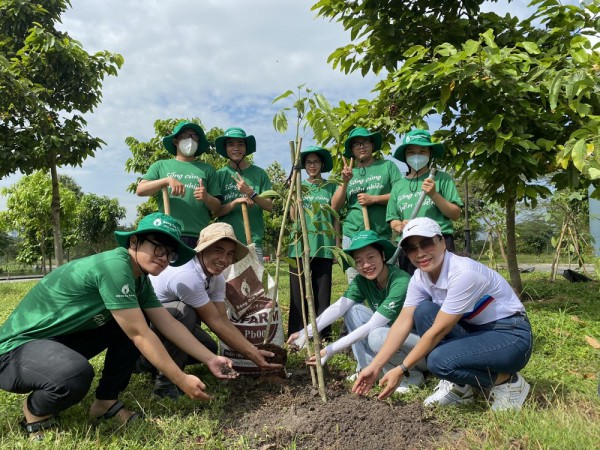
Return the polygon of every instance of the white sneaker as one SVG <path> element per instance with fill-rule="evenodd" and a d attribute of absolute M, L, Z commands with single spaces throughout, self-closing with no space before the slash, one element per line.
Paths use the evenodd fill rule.
<path fill-rule="evenodd" d="M 462 387 L 456 384 L 446 380 L 441 380 L 437 387 L 435 389 L 434 393 L 424 400 L 424 406 L 444 405 L 465 404 L 473 401 L 473 388 L 469 384 Z"/>
<path fill-rule="evenodd" d="M 359 372 L 356 372 L 346 377 L 346 381 L 353 382 L 355 382 L 358 377 Z"/>
<path fill-rule="evenodd" d="M 500 411 L 513 409 L 520 410 L 530 390 L 530 386 L 518 372 L 516 382 L 510 382 L 495 386 L 491 388 L 490 393 L 494 400 L 492 404 L 491 409 L 495 411 Z"/>
<path fill-rule="evenodd" d="M 417 388 L 424 385 L 424 377 L 421 371 L 414 369 L 410 369 L 410 377 L 404 377 L 401 382 L 399 386 L 396 388 L 395 392 L 399 394 L 404 394 L 408 392 L 413 388 Z"/>

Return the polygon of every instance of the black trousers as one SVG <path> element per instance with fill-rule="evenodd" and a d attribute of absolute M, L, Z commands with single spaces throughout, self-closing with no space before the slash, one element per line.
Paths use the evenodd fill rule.
<path fill-rule="evenodd" d="M 328 258 L 320 258 L 316 257 L 310 259 L 310 266 L 315 308 L 317 316 L 321 314 L 330 304 L 331 296 L 333 260 Z M 304 283 L 304 276 L 297 275 L 302 272 L 302 263 L 301 259 L 299 268 L 294 268 L 290 267 L 290 294 L 291 292 L 289 319 L 288 324 L 288 336 L 304 328 L 302 317 L 302 308 L 304 308 L 308 323 L 309 318 L 305 299 L 301 297 L 300 283 Z M 320 334 L 321 338 L 329 340 L 331 333 L 331 327 L 329 326 L 322 330 Z"/>
<path fill-rule="evenodd" d="M 28 409 L 33 414 L 39 416 L 54 415 L 81 401 L 89 390 L 94 377 L 94 370 L 88 360 L 107 350 L 101 377 L 96 393 L 96 398 L 102 400 L 117 399 L 120 392 L 127 388 L 139 351 L 113 319 L 99 328 L 56 337 L 51 339 L 39 339 L 26 343 L 11 351 L 0 356 L 0 389 L 21 394 L 31 392 L 27 400 Z"/>

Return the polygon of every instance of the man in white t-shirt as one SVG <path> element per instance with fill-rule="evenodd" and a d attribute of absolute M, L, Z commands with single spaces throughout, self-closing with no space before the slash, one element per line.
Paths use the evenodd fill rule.
<path fill-rule="evenodd" d="M 227 316 L 225 301 L 226 282 L 222 274 L 225 269 L 248 254 L 248 249 L 236 238 L 233 228 L 228 223 L 214 223 L 201 230 L 196 248 L 197 256 L 176 270 L 166 270 L 157 277 L 150 277 L 154 289 L 158 299 L 176 319 L 182 323 L 202 342 L 210 348 L 209 335 L 200 328 L 201 323 L 205 323 L 223 342 L 255 363 L 259 368 L 271 370 L 281 369 L 281 365 L 268 363 L 265 358 L 275 356 L 271 352 L 260 350 L 250 343 L 232 323 Z M 154 394 L 163 397 L 177 398 L 181 395 L 176 387 L 162 374 L 157 375 Z M 188 355 L 166 340 L 165 347 L 175 362 L 182 368 L 190 361 Z"/>

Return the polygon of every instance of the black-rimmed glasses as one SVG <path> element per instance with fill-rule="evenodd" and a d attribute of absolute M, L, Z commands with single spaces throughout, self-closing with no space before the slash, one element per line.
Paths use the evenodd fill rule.
<path fill-rule="evenodd" d="M 146 239 L 144 239 L 154 245 L 154 255 L 158 257 L 162 257 L 166 255 L 170 263 L 176 262 L 179 256 L 176 250 L 170 250 L 164 245 L 147 238 Z"/>
<path fill-rule="evenodd" d="M 364 141 L 354 141 L 351 143 L 351 147 L 352 149 L 367 148 L 371 143 L 371 141 L 366 140 Z"/>

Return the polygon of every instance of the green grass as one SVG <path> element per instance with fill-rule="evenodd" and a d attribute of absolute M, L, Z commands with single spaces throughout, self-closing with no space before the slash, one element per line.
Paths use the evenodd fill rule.
<path fill-rule="evenodd" d="M 428 414 L 447 425 L 445 436 L 436 444 L 438 448 L 505 449 L 600 449 L 600 401 L 597 396 L 598 374 L 600 367 L 600 350 L 593 348 L 585 338 L 600 340 L 600 303 L 598 282 L 572 284 L 561 278 L 554 283 L 548 283 L 548 273 L 522 274 L 527 308 L 535 335 L 533 357 L 522 373 L 532 386 L 530 397 L 521 412 L 492 413 L 484 399 L 466 407 L 433 409 Z M 86 416 L 93 398 L 93 388 L 84 401 L 61 414 L 62 427 L 34 447 L 41 449 L 169 449 L 177 448 L 244 449 L 251 448 L 251 436 L 233 437 L 222 428 L 218 420 L 224 413 L 225 406 L 235 404 L 226 383 L 218 382 L 200 366 L 189 368 L 206 382 L 215 398 L 209 405 L 184 398 L 177 402 L 156 400 L 149 395 L 152 385 L 146 376 L 136 374 L 122 398 L 127 405 L 146 414 L 146 421 L 122 430 L 113 422 L 96 424 Z M 21 417 L 21 407 L 24 396 L 0 391 L 0 449 L 32 448 L 18 424 Z M 34 283 L 0 284 L 0 324 L 4 321 L 21 298 Z M 335 369 L 351 372 L 354 367 L 353 359 L 343 354 L 334 356 L 330 363 Z M 282 274 L 280 299 L 283 316 L 287 317 L 289 292 L 287 276 Z M 346 283 L 344 275 L 335 268 L 332 300 L 342 294 Z M 411 394 L 408 400 L 423 401 L 437 381 L 430 378 L 426 388 Z M 293 355 L 290 359 L 293 366 L 302 365 L 302 355 Z M 101 356 L 92 361 L 98 373 L 102 362 Z"/>

